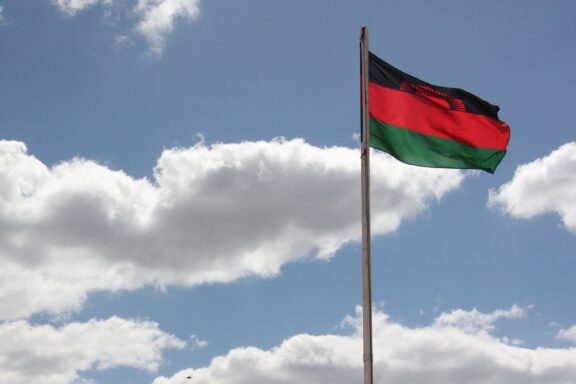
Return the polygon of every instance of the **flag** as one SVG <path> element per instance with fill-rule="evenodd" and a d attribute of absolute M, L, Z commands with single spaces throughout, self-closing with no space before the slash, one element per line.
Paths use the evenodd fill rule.
<path fill-rule="evenodd" d="M 478 169 L 493 173 L 505 155 L 510 135 L 509 126 L 498 118 L 499 107 L 492 104 L 464 90 L 432 85 L 400 71 L 370 52 L 369 57 L 369 76 L 368 81 L 370 146 L 386 152 L 405 163 L 426 167 Z"/>

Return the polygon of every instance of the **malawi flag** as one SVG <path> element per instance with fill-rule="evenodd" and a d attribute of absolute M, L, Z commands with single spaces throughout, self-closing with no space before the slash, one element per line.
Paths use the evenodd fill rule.
<path fill-rule="evenodd" d="M 464 90 L 437 86 L 426 83 L 395 68 L 369 52 L 369 84 L 370 146 L 385 151 L 401 161 L 409 164 L 428 167 L 472 169 L 480 169 L 493 173 L 505 154 L 510 135 L 509 126 L 498 119 L 497 113 L 499 108 Z"/>

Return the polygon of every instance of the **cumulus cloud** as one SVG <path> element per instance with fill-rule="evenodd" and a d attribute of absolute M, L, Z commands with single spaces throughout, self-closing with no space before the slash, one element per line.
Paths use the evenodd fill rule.
<path fill-rule="evenodd" d="M 107 369 L 121 366 L 142 369 L 152 372 L 156 371 L 162 359 L 162 351 L 168 348 L 182 349 L 186 345 L 183 341 L 158 329 L 158 324 L 151 322 L 143 322 L 112 317 L 106 320 L 93 320 L 86 323 L 71 323 L 59 328 L 48 325 L 33 325 L 25 321 L 8 322 L 0 324 L 0 383 L 25 384 L 39 382 L 47 384 L 66 384 L 79 381 L 81 371 Z"/>
<path fill-rule="evenodd" d="M 136 31 L 145 37 L 149 44 L 150 52 L 154 55 L 161 55 L 164 49 L 166 37 L 172 30 L 176 21 L 180 20 L 194 21 L 200 14 L 199 6 L 200 0 L 139 0 L 134 10 L 141 17 L 135 28 Z"/>
<path fill-rule="evenodd" d="M 576 344 L 576 325 L 573 326 L 567 329 L 561 329 L 558 333 L 557 337 L 558 339 L 568 341 L 572 343 Z"/>
<path fill-rule="evenodd" d="M 431 384 L 451 384 L 472 383 L 484 384 L 535 383 L 558 384 L 572 383 L 576 374 L 576 349 L 523 348 L 512 345 L 487 333 L 460 327 L 461 322 L 445 322 L 439 318 L 431 326 L 416 328 L 406 327 L 392 321 L 382 311 L 375 311 L 373 324 L 374 348 L 374 383 Z M 153 384 L 194 384 L 198 383 L 231 384 L 252 384 L 325 383 L 342 384 L 362 381 L 362 323 L 359 310 L 356 315 L 345 320 L 354 329 L 350 335 L 323 335 L 317 336 L 302 334 L 291 337 L 278 346 L 269 350 L 250 347 L 233 349 L 225 355 L 217 357 L 206 367 L 183 370 L 170 378 L 158 377 Z M 463 317 L 496 319 L 505 318 L 517 318 L 522 309 L 513 306 L 510 310 L 484 314 L 473 311 Z M 457 310 L 457 317 L 461 317 L 466 311 Z M 451 317 L 454 313 L 440 316 Z"/>
<path fill-rule="evenodd" d="M 491 190 L 488 203 L 490 207 L 497 208 L 513 217 L 527 219 L 540 215 L 554 212 L 560 216 L 566 229 L 576 235 L 576 142 L 571 142 L 563 145 L 549 155 L 518 167 L 515 172 L 513 179 L 496 190 Z"/>
<path fill-rule="evenodd" d="M 52 0 L 52 3 L 56 6 L 67 15 L 72 16 L 79 12 L 92 6 L 98 3 L 100 0 Z"/>
<path fill-rule="evenodd" d="M 167 37 L 173 30 L 177 22 L 181 21 L 190 22 L 196 20 L 200 14 L 200 0 L 138 0 L 131 8 L 130 12 L 125 12 L 126 7 L 117 7 L 120 14 L 129 18 L 136 17 L 136 23 L 133 27 L 133 32 L 143 37 L 148 44 L 150 54 L 155 57 L 161 56 L 165 47 Z M 68 16 L 74 16 L 78 13 L 99 3 L 106 5 L 105 15 L 111 15 L 110 9 L 116 3 L 121 3 L 116 0 L 52 0 L 52 4 Z M 122 47 L 130 40 L 126 34 L 120 34 L 116 39 L 115 43 L 118 47 Z M 0 8 L 0 23 L 2 21 Z"/>
<path fill-rule="evenodd" d="M 342 245 L 360 239 L 359 161 L 358 150 L 340 147 L 318 148 L 297 139 L 210 145 L 199 143 L 193 147 L 164 150 L 157 163 L 153 179 L 134 179 L 124 173 L 84 159 L 74 159 L 49 167 L 28 153 L 24 143 L 0 140 L 0 319 L 13 319 L 44 311 L 55 314 L 79 308 L 88 293 L 97 290 L 135 289 L 147 284 L 191 286 L 205 283 L 228 282 L 247 276 L 269 277 L 278 274 L 284 264 L 305 258 L 330 258 Z M 372 165 L 373 234 L 394 232 L 405 219 L 413 218 L 429 204 L 460 185 L 465 175 L 459 171 L 411 167 L 375 152 Z"/>
<path fill-rule="evenodd" d="M 509 310 L 497 310 L 489 314 L 482 313 L 476 309 L 469 311 L 458 309 L 451 312 L 442 314 L 436 319 L 435 324 L 441 327 L 453 326 L 471 333 L 476 333 L 483 332 L 490 333 L 494 328 L 494 323 L 501 318 L 513 319 L 526 317 L 527 314 L 525 309 L 515 305 Z"/>

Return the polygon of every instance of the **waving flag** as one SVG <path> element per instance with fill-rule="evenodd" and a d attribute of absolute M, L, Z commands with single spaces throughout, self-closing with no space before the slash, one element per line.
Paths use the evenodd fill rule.
<path fill-rule="evenodd" d="M 385 151 L 401 161 L 409 164 L 428 167 L 474 169 L 479 169 L 493 173 L 505 154 L 510 135 L 509 126 L 504 122 L 500 121 L 497 115 L 499 108 L 464 90 L 432 85 L 400 71 L 369 52 L 369 72 L 368 85 L 370 146 Z"/>

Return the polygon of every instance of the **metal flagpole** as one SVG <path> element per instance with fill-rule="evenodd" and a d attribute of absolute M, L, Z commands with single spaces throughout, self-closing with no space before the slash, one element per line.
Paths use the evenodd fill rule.
<path fill-rule="evenodd" d="M 371 271 L 370 240 L 371 240 L 370 221 L 370 172 L 368 116 L 368 64 L 369 60 L 368 41 L 368 31 L 367 27 L 362 27 L 360 41 L 361 71 L 361 184 L 362 206 L 362 264 L 363 298 L 363 351 L 364 373 L 364 384 L 373 384 L 372 327 Z"/>

